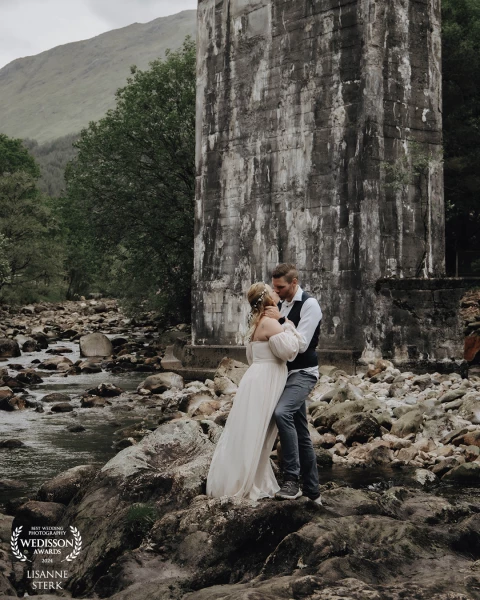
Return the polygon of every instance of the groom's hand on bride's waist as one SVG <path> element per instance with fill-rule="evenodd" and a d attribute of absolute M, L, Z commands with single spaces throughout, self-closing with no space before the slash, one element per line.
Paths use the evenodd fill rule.
<path fill-rule="evenodd" d="M 281 314 L 277 306 L 269 306 L 265 308 L 265 315 L 276 320 L 278 320 L 281 318 Z"/>

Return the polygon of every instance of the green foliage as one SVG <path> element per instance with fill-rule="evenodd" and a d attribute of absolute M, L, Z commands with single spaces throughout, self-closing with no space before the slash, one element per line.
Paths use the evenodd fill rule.
<path fill-rule="evenodd" d="M 50 292 L 57 293 L 62 277 L 62 245 L 58 226 L 53 217 L 47 200 L 39 195 L 36 189 L 34 179 L 24 171 L 4 174 L 0 179 L 0 233 L 2 241 L 0 248 L 0 258 L 7 262 L 8 268 L 2 270 L 4 275 L 0 279 L 0 293 L 3 300 L 9 302 L 18 302 L 39 300 L 50 296 Z"/>
<path fill-rule="evenodd" d="M 148 503 L 135 503 L 129 507 L 128 511 L 125 516 L 126 527 L 129 532 L 140 538 L 142 538 L 148 533 L 158 517 L 158 513 L 154 504 Z"/>
<path fill-rule="evenodd" d="M 480 190 L 480 0 L 443 0 L 442 6 L 443 20 L 442 45 L 443 59 L 443 105 L 445 172 L 445 196 L 447 211 L 447 268 L 452 273 L 456 249 L 477 249 L 480 241 L 480 204 L 478 199 Z"/>
<path fill-rule="evenodd" d="M 158 310 L 166 323 L 184 321 L 190 319 L 190 289 L 193 261 L 195 90 L 195 45 L 188 37 L 181 50 L 167 53 L 166 59 L 152 62 L 148 71 L 132 69 L 132 77 L 128 79 L 128 85 L 117 92 L 117 106 L 98 122 L 93 122 L 83 131 L 77 144 L 78 156 L 66 167 L 67 197 L 64 209 L 76 213 L 75 224 L 82 220 L 80 235 L 71 229 L 70 247 L 81 241 L 83 234 L 89 235 L 97 256 L 103 256 L 104 275 L 111 287 L 133 307 L 140 305 Z"/>
<path fill-rule="evenodd" d="M 23 140 L 24 145 L 34 157 L 40 168 L 40 178 L 38 182 L 38 187 L 40 191 L 51 197 L 60 197 L 65 195 L 66 188 L 65 177 L 65 170 L 67 163 L 75 158 L 77 151 L 73 144 L 78 140 L 80 134 L 72 134 L 40 145 L 36 140 L 28 139 Z"/>
<path fill-rule="evenodd" d="M 40 176 L 39 168 L 34 159 L 23 145 L 22 140 L 10 138 L 3 134 L 0 134 L 0 176 L 11 173 L 22 171 L 28 174 L 31 178 L 36 179 Z"/>

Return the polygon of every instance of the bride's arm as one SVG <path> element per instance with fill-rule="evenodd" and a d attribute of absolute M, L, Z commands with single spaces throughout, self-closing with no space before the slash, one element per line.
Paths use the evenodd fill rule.
<path fill-rule="evenodd" d="M 286 321 L 283 327 L 277 323 L 282 331 L 276 333 L 269 338 L 269 346 L 273 353 L 279 358 L 286 361 L 293 361 L 296 357 L 299 351 L 302 340 L 301 336 L 297 331 L 293 323 Z"/>

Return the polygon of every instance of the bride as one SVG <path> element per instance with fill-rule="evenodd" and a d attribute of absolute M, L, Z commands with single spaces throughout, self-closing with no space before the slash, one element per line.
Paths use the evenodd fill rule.
<path fill-rule="evenodd" d="M 272 415 L 285 386 L 287 378 L 286 361 L 292 361 L 298 354 L 300 337 L 292 323 L 287 320 L 282 327 L 277 320 L 265 316 L 265 307 L 276 305 L 275 292 L 264 282 L 252 284 L 247 295 L 251 308 L 247 348 L 247 359 L 250 366 L 242 378 L 223 432 L 214 453 L 207 478 L 207 495 L 215 497 L 228 496 L 255 500 L 266 497 L 273 497 L 279 489 L 270 461 L 270 454 L 277 435 L 277 428 Z"/>

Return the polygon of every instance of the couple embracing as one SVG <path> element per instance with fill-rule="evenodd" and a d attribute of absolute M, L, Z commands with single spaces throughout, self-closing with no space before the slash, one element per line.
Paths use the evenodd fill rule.
<path fill-rule="evenodd" d="M 304 495 L 321 505 L 316 458 L 309 432 L 306 411 L 306 399 L 318 380 L 318 361 L 315 349 L 318 342 L 322 313 L 318 302 L 299 287 L 296 267 L 290 263 L 277 266 L 272 274 L 272 288 L 263 282 L 253 284 L 246 295 L 251 307 L 247 347 L 247 359 L 250 366 L 241 381 L 223 432 L 215 450 L 207 480 L 207 495 L 216 497 L 227 496 L 257 500 L 261 498 L 294 499 Z M 270 461 L 270 455 L 278 432 L 282 451 L 283 486 L 278 485 Z"/>

